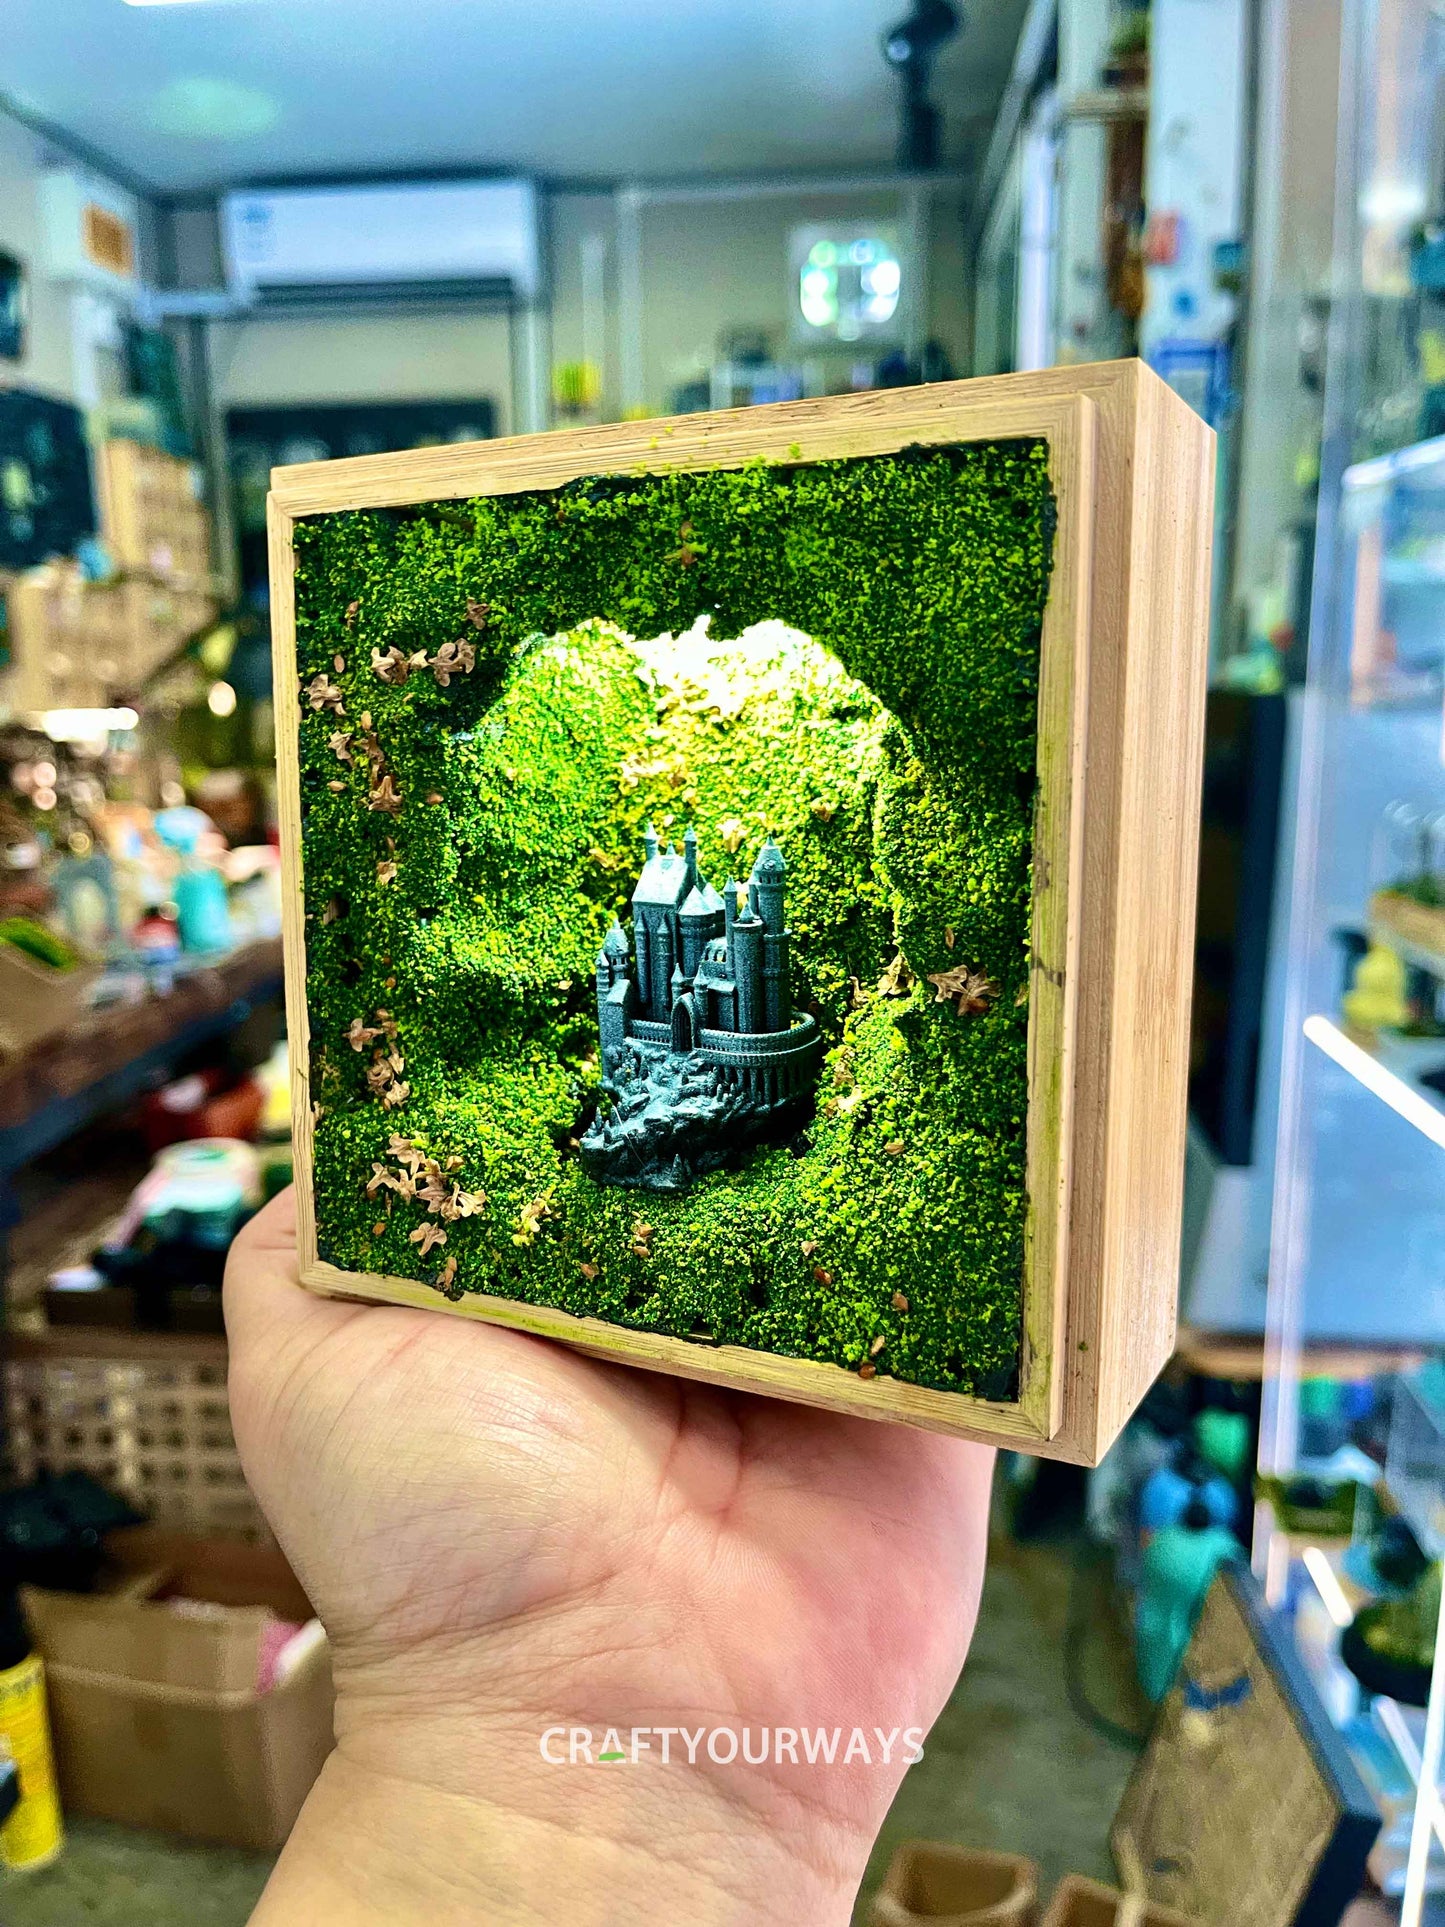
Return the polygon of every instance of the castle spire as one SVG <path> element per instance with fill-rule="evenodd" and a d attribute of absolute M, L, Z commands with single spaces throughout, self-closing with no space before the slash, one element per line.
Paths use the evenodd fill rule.
<path fill-rule="evenodd" d="M 652 860 L 658 855 L 658 836 L 653 824 L 650 819 L 646 824 L 643 836 L 645 855 L 648 862 Z"/>
<path fill-rule="evenodd" d="M 618 919 L 615 915 L 603 943 L 603 955 L 612 961 L 626 963 L 629 959 L 629 951 L 626 937 Z"/>
<path fill-rule="evenodd" d="M 685 889 L 690 890 L 698 884 L 697 851 L 697 838 L 695 827 L 689 823 L 684 838 L 684 853 L 687 873 Z"/>

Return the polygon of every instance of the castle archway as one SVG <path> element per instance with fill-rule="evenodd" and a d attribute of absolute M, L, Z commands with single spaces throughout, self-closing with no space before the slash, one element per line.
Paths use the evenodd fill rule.
<path fill-rule="evenodd" d="M 693 996 L 690 992 L 679 998 L 674 1006 L 671 1019 L 671 1047 L 674 1053 L 686 1054 L 697 1048 L 698 1032 L 696 1008 Z"/>

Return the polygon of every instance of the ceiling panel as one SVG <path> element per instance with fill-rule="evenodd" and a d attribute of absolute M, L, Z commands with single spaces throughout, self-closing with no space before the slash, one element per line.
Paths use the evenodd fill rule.
<path fill-rule="evenodd" d="M 906 10 L 905 0 L 194 0 L 138 6 L 115 0 L 2 0 L 0 87 L 24 111 L 87 143 L 151 186 L 176 193 L 259 179 L 467 167 L 519 169 L 570 181 L 883 167 L 893 161 L 898 87 L 879 53 L 881 32 Z M 939 59 L 935 97 L 946 115 L 945 163 L 965 167 L 975 160 L 1008 72 L 1025 0 L 976 0 L 964 30 Z"/>

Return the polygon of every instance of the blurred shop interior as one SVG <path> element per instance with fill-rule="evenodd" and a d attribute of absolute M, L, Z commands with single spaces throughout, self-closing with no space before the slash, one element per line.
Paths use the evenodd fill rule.
<path fill-rule="evenodd" d="M 1440 1575 L 1445 1515 L 1445 12 L 1428 0 L 707 0 L 679 9 L 388 0 L 7 0 L 0 38 L 0 1224 L 4 1262 L 0 1544 L 50 1685 L 65 1829 L 1 1835 L 0 1916 L 8 1922 L 242 1923 L 330 1742 L 326 1642 L 243 1482 L 227 1415 L 219 1281 L 235 1230 L 291 1177 L 264 506 L 273 465 L 1139 355 L 1218 431 L 1217 514 L 1179 1347 L 1174 1362 L 1099 1471 L 1001 1462 L 983 1613 L 972 1660 L 875 1849 L 857 1920 L 881 1884 L 984 1879 L 967 1855 L 1024 1856 L 1066 1921 L 1389 1921 L 1445 1918 Z M 1232 1558 L 1248 1563 L 1275 1619 L 1292 1709 L 1372 1821 L 1361 1887 L 1296 1912 L 1263 1857 L 1234 1852 L 1252 1772 L 1206 1748 L 1183 1767 L 1146 1741 L 1212 1581 Z M 210 1644 L 190 1682 L 212 1722 L 195 1744 L 138 1751 L 76 1672 L 77 1652 L 113 1653 L 115 1705 L 169 1676 L 171 1635 L 200 1609 Z M 1168 1907 L 1132 1913 L 1118 1816 L 1186 1769 L 1200 1815 Z M 97 1596 L 124 1618 L 96 1632 Z"/>

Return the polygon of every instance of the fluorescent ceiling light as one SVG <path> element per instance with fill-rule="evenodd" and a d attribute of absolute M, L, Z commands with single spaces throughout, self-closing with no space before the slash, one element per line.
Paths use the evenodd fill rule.
<path fill-rule="evenodd" d="M 43 730 L 54 741 L 92 741 L 101 739 L 112 732 L 126 732 L 136 729 L 139 719 L 137 712 L 129 707 L 110 708 L 84 708 L 54 709 L 43 712 L 40 719 Z"/>

